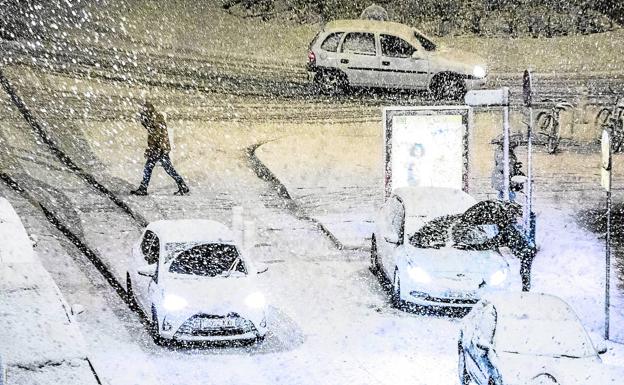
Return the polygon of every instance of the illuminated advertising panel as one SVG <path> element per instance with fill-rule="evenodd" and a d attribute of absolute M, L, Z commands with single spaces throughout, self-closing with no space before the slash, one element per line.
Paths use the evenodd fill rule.
<path fill-rule="evenodd" d="M 391 107 L 384 109 L 384 166 L 385 196 L 388 197 L 394 189 L 407 186 L 445 187 L 468 190 L 468 136 L 471 113 L 470 107 Z"/>

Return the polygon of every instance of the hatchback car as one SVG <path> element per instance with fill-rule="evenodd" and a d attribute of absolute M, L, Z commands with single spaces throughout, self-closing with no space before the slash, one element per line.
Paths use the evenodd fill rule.
<path fill-rule="evenodd" d="M 225 226 L 217 222 L 208 220 L 161 220 L 149 224 L 132 250 L 132 264 L 127 273 L 127 293 L 151 320 L 156 342 L 173 341 L 210 341 L 262 339 L 267 332 L 264 294 L 256 287 L 256 275 L 267 270 L 258 270 L 237 244 L 231 231 Z"/>
<path fill-rule="evenodd" d="M 606 352 L 606 344 L 600 338 L 595 346 L 574 311 L 563 300 L 551 295 L 535 293 L 497 293 L 485 296 L 462 321 L 458 345 L 459 356 L 458 363 L 460 383 L 466 385 L 473 383 L 478 385 L 551 384 L 579 385 L 612 384 L 621 383 L 624 373 L 622 369 L 602 364 L 599 354 Z"/>
<path fill-rule="evenodd" d="M 393 22 L 369 20 L 339 20 L 328 23 L 309 45 L 307 69 L 314 72 L 314 82 L 323 93 L 341 93 L 349 86 L 392 88 L 401 89 L 429 89 L 437 99 L 458 98 L 463 96 L 466 90 L 484 86 L 487 78 L 487 68 L 483 59 L 473 54 L 440 46 L 420 31 L 403 24 Z"/>
<path fill-rule="evenodd" d="M 478 225 L 462 226 L 461 214 L 476 204 L 475 199 L 461 190 L 432 187 L 402 187 L 396 189 L 379 211 L 371 243 L 371 269 L 392 284 L 394 305 L 411 304 L 425 306 L 460 307 L 471 307 L 478 301 L 481 295 L 489 291 L 507 289 L 509 264 L 496 248 L 483 245 L 496 234 L 496 227 Z M 454 221 L 451 227 L 449 221 Z M 447 233 L 454 233 L 447 237 Z"/>

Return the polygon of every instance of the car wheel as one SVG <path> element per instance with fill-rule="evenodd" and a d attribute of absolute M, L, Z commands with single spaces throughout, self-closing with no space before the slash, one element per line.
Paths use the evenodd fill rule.
<path fill-rule="evenodd" d="M 317 71 L 314 77 L 314 83 L 318 91 L 323 94 L 330 95 L 341 95 L 345 94 L 348 88 L 348 81 L 346 76 L 343 72 L 332 70 L 327 71 Z"/>
<path fill-rule="evenodd" d="M 434 76 L 430 85 L 430 90 L 436 100 L 458 100 L 464 97 L 466 93 L 466 85 L 464 80 L 459 75 L 450 73 L 442 73 Z"/>
<path fill-rule="evenodd" d="M 127 272 L 126 285 L 126 290 L 127 302 L 132 311 L 138 310 L 138 304 L 135 297 L 132 285 L 132 283 L 129 272 L 128 274 Z"/>
<path fill-rule="evenodd" d="M 460 383 L 462 385 L 468 385 L 471 383 L 469 374 L 468 373 L 466 369 L 465 360 L 465 355 L 463 350 L 463 346 L 460 342 L 458 345 L 458 371 Z"/>
<path fill-rule="evenodd" d="M 166 345 L 166 340 L 160 335 L 157 312 L 154 306 L 152 306 L 152 310 L 151 311 L 152 315 L 151 324 L 150 323 L 151 328 L 151 332 L 154 343 L 159 346 L 163 346 Z"/>
<path fill-rule="evenodd" d="M 401 298 L 401 290 L 399 273 L 398 269 L 395 268 L 392 289 L 392 302 L 395 307 L 403 307 L 404 303 Z"/>
<path fill-rule="evenodd" d="M 373 234 L 371 241 L 370 263 L 370 268 L 371 272 L 375 275 L 379 272 L 379 267 L 380 267 L 378 259 L 377 251 L 376 240 L 375 236 Z"/>

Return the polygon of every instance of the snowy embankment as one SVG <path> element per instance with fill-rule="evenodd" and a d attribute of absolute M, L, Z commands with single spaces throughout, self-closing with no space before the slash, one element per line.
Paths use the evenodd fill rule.
<path fill-rule="evenodd" d="M 34 252 L 31 241 L 20 219 L 8 201 L 0 196 L 0 322 L 3 326 L 0 330 L 0 355 L 7 372 L 7 384 L 101 384 L 88 357 L 81 333 L 73 318 L 72 310 L 67 304 L 57 286 L 43 266 Z"/>

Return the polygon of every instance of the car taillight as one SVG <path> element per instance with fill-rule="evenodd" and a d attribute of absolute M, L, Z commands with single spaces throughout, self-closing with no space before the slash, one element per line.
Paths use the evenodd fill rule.
<path fill-rule="evenodd" d="M 315 63 L 316 59 L 314 52 L 310 51 L 308 53 L 308 59 L 309 63 Z"/>

